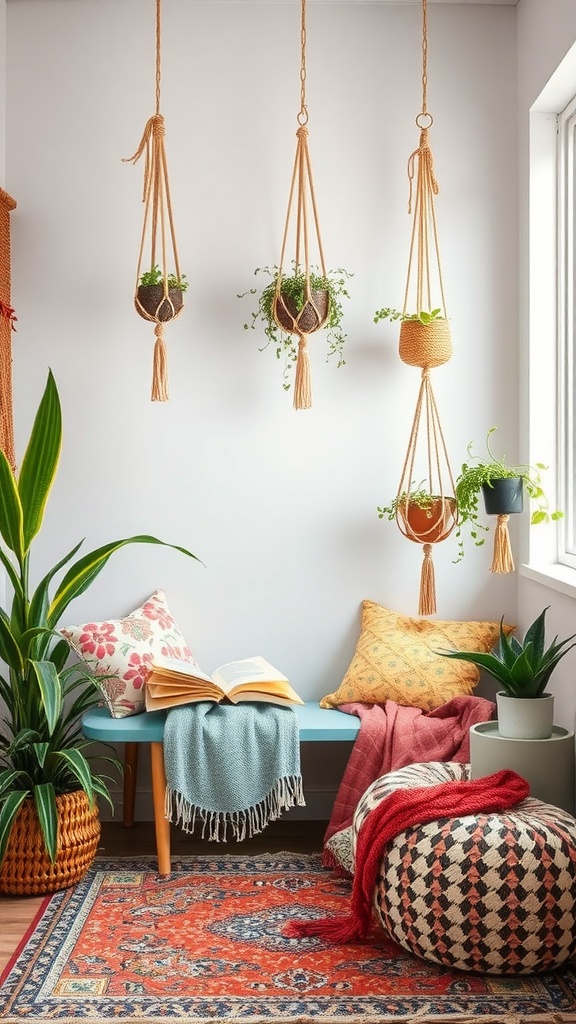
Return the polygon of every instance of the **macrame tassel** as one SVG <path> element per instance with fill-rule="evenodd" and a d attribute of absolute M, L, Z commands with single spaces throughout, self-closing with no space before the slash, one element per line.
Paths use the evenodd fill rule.
<path fill-rule="evenodd" d="M 432 557 L 432 544 L 423 544 L 424 558 L 421 573 L 419 605 L 419 616 L 426 616 L 434 614 L 436 610 L 435 575 Z"/>
<path fill-rule="evenodd" d="M 163 323 L 158 323 L 155 328 L 156 340 L 154 349 L 153 366 L 153 376 L 151 394 L 151 401 L 169 401 L 168 386 L 167 361 L 167 351 L 163 336 L 164 330 Z"/>
<path fill-rule="evenodd" d="M 508 526 L 509 515 L 502 514 L 498 516 L 494 539 L 493 561 L 489 571 L 496 573 L 509 573 L 514 571 L 515 569 L 510 542 Z"/>
<path fill-rule="evenodd" d="M 303 333 L 299 338 L 298 351 L 295 374 L 294 391 L 294 409 L 307 409 L 312 407 L 312 396 L 310 363 L 307 346 L 307 336 Z"/>

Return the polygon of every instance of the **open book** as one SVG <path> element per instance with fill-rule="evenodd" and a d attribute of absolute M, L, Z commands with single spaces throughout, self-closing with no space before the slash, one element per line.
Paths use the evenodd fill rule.
<path fill-rule="evenodd" d="M 304 703 L 292 687 L 288 679 L 263 658 L 258 656 L 231 662 L 219 667 L 210 677 L 197 667 L 173 658 L 157 655 L 154 659 L 151 673 L 145 685 L 146 711 L 158 710 L 200 701 L 213 701 L 219 703 L 227 699 L 233 703 L 252 701 L 272 703 L 281 706 Z"/>

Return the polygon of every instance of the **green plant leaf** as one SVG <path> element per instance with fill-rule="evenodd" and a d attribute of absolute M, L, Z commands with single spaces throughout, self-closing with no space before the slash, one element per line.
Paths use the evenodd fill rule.
<path fill-rule="evenodd" d="M 505 682 L 509 679 L 508 672 L 497 658 L 492 653 L 472 652 L 460 652 L 444 650 L 438 650 L 436 653 L 449 658 L 466 661 L 472 663 L 485 670 L 496 679 L 501 682 Z"/>
<path fill-rule="evenodd" d="M 42 704 L 46 717 L 48 731 L 50 735 L 54 732 L 62 710 L 62 697 L 58 673 L 52 661 L 36 661 L 30 660 L 29 664 L 36 677 Z"/>
<path fill-rule="evenodd" d="M 534 652 L 537 659 L 541 659 L 544 652 L 545 638 L 545 627 L 546 613 L 549 607 L 548 605 L 530 626 L 526 632 L 524 639 L 524 644 L 531 643 L 533 646 Z"/>
<path fill-rule="evenodd" d="M 58 825 L 58 815 L 54 785 L 50 782 L 36 784 L 33 793 L 33 797 L 38 819 L 46 850 L 50 860 L 54 862 L 57 855 Z"/>
<path fill-rule="evenodd" d="M 29 795 L 29 792 L 25 790 L 11 791 L 0 803 L 0 864 L 5 855 L 12 827 L 23 803 Z"/>
<path fill-rule="evenodd" d="M 7 546 L 16 556 L 20 565 L 24 560 L 24 532 L 23 527 L 24 519 L 22 506 L 15 477 L 4 453 L 0 449 L 0 533 Z"/>
<path fill-rule="evenodd" d="M 52 373 L 50 370 L 42 398 L 36 414 L 29 440 L 22 462 L 18 482 L 18 488 L 23 511 L 23 530 L 24 552 L 28 551 L 32 540 L 40 530 L 43 520 L 46 503 L 56 475 L 60 454 L 62 435 L 62 425 L 60 401 Z"/>
<path fill-rule="evenodd" d="M 81 787 L 86 793 L 91 804 L 93 804 L 95 799 L 91 770 L 88 762 L 84 756 L 78 748 L 72 748 L 58 752 L 62 759 L 66 761 L 74 777 L 78 779 Z"/>
<path fill-rule="evenodd" d="M 55 628 L 65 610 L 71 601 L 86 590 L 104 567 L 113 553 L 128 545 L 138 543 L 159 545 L 172 548 L 200 562 L 196 556 L 186 549 L 180 546 L 166 543 L 154 537 L 146 535 L 138 535 L 132 537 L 108 543 L 90 552 L 77 561 L 68 571 L 57 589 L 49 609 L 48 618 L 48 624 L 51 628 Z"/>

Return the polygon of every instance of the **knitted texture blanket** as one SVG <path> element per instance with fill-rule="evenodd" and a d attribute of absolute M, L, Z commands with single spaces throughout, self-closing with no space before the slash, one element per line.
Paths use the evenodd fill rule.
<path fill-rule="evenodd" d="M 452 818 L 475 813 L 498 813 L 508 809 L 526 798 L 530 791 L 529 783 L 512 770 L 505 769 L 486 777 L 470 781 L 453 781 L 411 789 L 398 789 L 390 794 L 368 814 L 358 833 L 350 912 L 344 916 L 289 923 L 284 927 L 284 934 L 291 937 L 318 936 L 327 941 L 343 943 L 356 941 L 367 936 L 372 920 L 372 908 L 376 884 L 385 847 L 397 835 L 413 826 L 444 818 Z"/>
<path fill-rule="evenodd" d="M 298 719 L 294 709 L 265 703 L 219 704 L 205 701 L 168 710 L 164 733 L 164 754 L 167 783 L 165 807 L 166 817 L 187 832 L 193 832 L 197 823 L 202 825 L 202 838 L 225 842 L 230 837 L 240 841 L 259 833 L 285 810 L 304 803 L 301 773 Z"/>

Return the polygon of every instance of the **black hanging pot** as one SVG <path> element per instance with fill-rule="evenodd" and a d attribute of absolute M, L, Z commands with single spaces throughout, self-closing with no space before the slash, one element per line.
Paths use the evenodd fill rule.
<path fill-rule="evenodd" d="M 482 484 L 483 495 L 486 513 L 490 515 L 507 515 L 523 512 L 524 481 L 522 477 L 513 477 L 511 478 L 497 478 L 488 483 Z"/>

